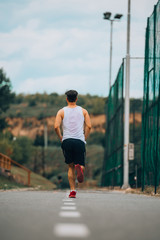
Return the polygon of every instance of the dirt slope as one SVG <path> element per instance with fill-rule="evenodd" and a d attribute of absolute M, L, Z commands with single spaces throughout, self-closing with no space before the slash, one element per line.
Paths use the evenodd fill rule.
<path fill-rule="evenodd" d="M 8 121 L 9 126 L 8 130 L 15 136 L 26 136 L 33 139 L 35 138 L 36 134 L 41 133 L 44 131 L 44 123 L 46 122 L 48 130 L 48 132 L 50 132 L 54 130 L 53 125 L 54 127 L 55 117 L 56 116 L 51 116 L 53 117 L 49 117 L 42 120 L 38 120 L 38 119 L 34 117 L 30 118 L 7 118 L 7 123 Z M 91 115 L 92 128 L 91 132 L 96 132 L 94 131 L 103 132 L 104 134 L 105 130 L 106 122 L 106 118 L 104 114 L 102 115 L 95 115 L 97 116 Z M 136 123 L 140 123 L 141 121 L 141 115 L 140 113 L 136 113 L 135 116 L 135 121 Z M 130 114 L 130 123 L 133 123 L 133 114 Z"/>

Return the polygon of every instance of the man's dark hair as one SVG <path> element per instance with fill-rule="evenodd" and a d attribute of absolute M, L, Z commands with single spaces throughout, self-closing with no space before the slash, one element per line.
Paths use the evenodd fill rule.
<path fill-rule="evenodd" d="M 78 92 L 74 90 L 70 90 L 65 93 L 67 96 L 68 101 L 71 102 L 75 102 L 78 95 Z"/>

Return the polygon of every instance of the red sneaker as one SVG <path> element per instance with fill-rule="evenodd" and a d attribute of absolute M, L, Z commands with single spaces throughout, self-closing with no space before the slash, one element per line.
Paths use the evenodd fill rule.
<path fill-rule="evenodd" d="M 80 165 L 78 164 L 74 166 L 76 167 L 75 168 L 77 172 L 77 179 L 79 183 L 82 183 L 84 179 L 84 176 L 83 171 Z"/>
<path fill-rule="evenodd" d="M 76 191 L 71 191 L 69 195 L 69 198 L 76 198 Z"/>

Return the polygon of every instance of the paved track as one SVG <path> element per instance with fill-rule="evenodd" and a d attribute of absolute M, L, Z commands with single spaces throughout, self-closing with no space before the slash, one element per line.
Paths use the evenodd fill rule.
<path fill-rule="evenodd" d="M 0 240 L 45 240 L 70 239 L 105 240 L 160 240 L 160 198 L 149 197 L 140 195 L 128 194 L 117 192 L 85 191 L 80 191 L 77 195 L 77 199 L 69 200 L 66 196 L 66 191 L 56 192 L 36 192 L 29 191 L 25 192 L 0 192 Z M 72 231 L 72 237 L 70 235 Z"/>

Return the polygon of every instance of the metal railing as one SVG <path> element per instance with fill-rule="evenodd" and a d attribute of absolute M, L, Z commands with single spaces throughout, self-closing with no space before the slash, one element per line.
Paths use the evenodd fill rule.
<path fill-rule="evenodd" d="M 4 169 L 8 171 L 11 171 L 11 168 L 12 164 L 17 166 L 21 168 L 28 173 L 27 182 L 28 182 L 28 186 L 30 186 L 30 179 L 31 171 L 27 168 L 13 160 L 7 156 L 1 153 L 0 154 L 0 168 Z"/>

